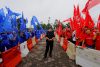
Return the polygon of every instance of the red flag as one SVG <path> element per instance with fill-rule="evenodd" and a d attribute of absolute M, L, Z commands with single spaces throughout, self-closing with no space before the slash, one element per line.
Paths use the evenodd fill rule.
<path fill-rule="evenodd" d="M 84 21 L 83 17 L 81 17 L 80 20 L 80 28 L 83 28 L 84 26 L 85 19 Z"/>
<path fill-rule="evenodd" d="M 80 20 L 81 16 L 79 6 L 78 4 L 77 9 L 76 8 L 74 5 L 74 13 L 73 20 L 74 22 L 73 21 L 74 27 L 74 29 L 80 28 L 80 24 L 81 24 Z"/>
<path fill-rule="evenodd" d="M 77 16 L 80 17 L 80 9 L 78 4 L 77 9 Z"/>
<path fill-rule="evenodd" d="M 70 21 L 70 18 L 67 19 L 62 22 L 66 22 Z"/>
<path fill-rule="evenodd" d="M 80 38 L 80 35 L 82 31 L 81 32 L 81 28 L 77 28 L 76 31 L 76 38 Z"/>
<path fill-rule="evenodd" d="M 97 25 L 97 27 L 99 30 L 100 32 L 100 16 L 99 14 Z"/>
<path fill-rule="evenodd" d="M 86 15 L 85 22 L 85 26 L 90 27 L 88 28 L 93 28 L 95 24 L 94 23 L 88 11 L 86 11 Z"/>
<path fill-rule="evenodd" d="M 100 4 L 100 0 L 90 0 L 89 4 L 88 5 L 88 9 L 90 9 L 95 6 L 99 4 Z"/>
<path fill-rule="evenodd" d="M 73 23 L 73 21 L 70 17 L 70 27 L 73 31 L 74 30 Z"/>
<path fill-rule="evenodd" d="M 98 21 L 100 21 L 100 16 L 99 14 Z"/>
<path fill-rule="evenodd" d="M 81 11 L 84 13 L 88 10 L 97 5 L 100 4 L 100 0 L 88 0 L 86 4 L 84 9 Z"/>
<path fill-rule="evenodd" d="M 74 16 L 77 16 L 77 10 L 74 4 Z"/>
<path fill-rule="evenodd" d="M 62 25 L 59 20 L 58 25 L 58 35 L 61 36 L 62 34 Z"/>
<path fill-rule="evenodd" d="M 81 11 L 84 13 L 87 11 L 88 5 L 90 1 L 91 0 L 88 0 L 86 4 L 84 9 Z"/>
<path fill-rule="evenodd" d="M 77 17 L 73 17 L 73 26 L 74 30 L 77 30 L 75 29 L 80 28 L 80 17 L 76 16 Z"/>

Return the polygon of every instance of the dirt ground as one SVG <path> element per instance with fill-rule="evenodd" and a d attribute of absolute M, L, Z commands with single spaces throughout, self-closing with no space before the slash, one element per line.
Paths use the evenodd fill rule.
<path fill-rule="evenodd" d="M 45 59 L 43 59 L 44 54 L 46 45 L 45 43 L 45 39 L 44 39 L 42 40 L 37 44 L 36 45 L 30 52 L 27 56 L 28 57 L 23 58 L 22 61 L 17 67 L 78 67 L 75 63 L 75 61 L 70 60 L 67 55 L 59 44 L 59 42 L 58 44 L 55 40 L 53 50 L 53 55 L 51 59 L 49 56 Z"/>

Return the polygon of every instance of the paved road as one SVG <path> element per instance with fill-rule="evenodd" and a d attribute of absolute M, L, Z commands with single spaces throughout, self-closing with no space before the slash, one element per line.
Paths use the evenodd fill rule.
<path fill-rule="evenodd" d="M 63 50 L 59 44 L 60 43 L 55 42 L 54 44 L 53 53 L 53 57 L 52 58 L 48 57 L 44 60 L 43 57 L 45 49 L 45 45 L 46 47 L 45 43 L 45 39 L 44 39 L 38 43 L 32 50 L 28 55 L 27 57 L 23 58 L 22 62 L 16 67 L 79 67 L 77 66 L 76 66 L 75 62 L 70 60 L 69 59 L 67 55 Z"/>

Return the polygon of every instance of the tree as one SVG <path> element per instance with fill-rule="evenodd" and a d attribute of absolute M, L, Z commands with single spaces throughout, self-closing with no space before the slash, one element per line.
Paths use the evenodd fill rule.
<path fill-rule="evenodd" d="M 61 22 L 63 30 L 65 27 L 66 29 L 66 25 L 65 25 L 62 23 Z"/>
<path fill-rule="evenodd" d="M 41 24 L 41 25 L 44 30 L 46 30 L 46 26 L 48 26 L 44 23 Z"/>
<path fill-rule="evenodd" d="M 57 21 L 56 19 L 53 26 L 54 28 L 54 29 L 58 26 Z"/>
<path fill-rule="evenodd" d="M 19 31 L 20 29 L 20 18 L 17 19 L 18 26 L 17 27 Z"/>
<path fill-rule="evenodd" d="M 48 23 L 46 27 L 46 29 L 49 29 L 52 25 L 49 23 Z"/>
<path fill-rule="evenodd" d="M 69 29 L 70 27 L 70 23 L 69 23 L 67 24 L 66 24 Z"/>
<path fill-rule="evenodd" d="M 37 29 L 40 30 L 40 26 L 38 25 L 36 25 Z"/>

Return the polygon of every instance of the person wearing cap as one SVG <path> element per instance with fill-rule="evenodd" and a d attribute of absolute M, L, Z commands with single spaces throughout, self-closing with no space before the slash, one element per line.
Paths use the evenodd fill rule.
<path fill-rule="evenodd" d="M 45 59 L 47 56 L 48 50 L 49 52 L 49 56 L 52 57 L 52 52 L 53 48 L 54 36 L 55 38 L 54 34 L 54 30 L 53 32 L 52 27 L 50 27 L 46 34 L 46 47 L 44 57 Z M 50 50 L 49 51 L 49 49 L 50 49 Z"/>

